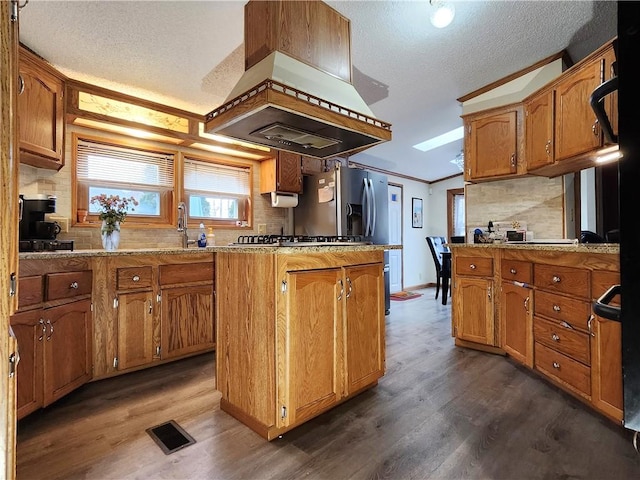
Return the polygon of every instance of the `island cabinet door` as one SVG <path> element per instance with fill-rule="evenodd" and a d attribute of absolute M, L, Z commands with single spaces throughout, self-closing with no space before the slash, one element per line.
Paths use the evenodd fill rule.
<path fill-rule="evenodd" d="M 213 285 L 208 285 L 184 287 L 166 288 L 161 289 L 161 301 L 162 305 L 161 318 L 161 358 L 166 359 L 188 354 L 215 346 L 214 329 L 214 316 Z"/>
<path fill-rule="evenodd" d="M 340 268 L 309 271 L 291 272 L 287 274 L 287 304 L 285 317 L 278 331 L 285 336 L 281 340 L 281 345 L 284 349 L 284 361 L 278 370 L 284 374 L 283 388 L 279 392 L 281 421 L 286 426 L 300 423 L 315 416 L 335 404 L 341 396 L 343 388 L 344 340 L 342 313 L 343 305 L 347 291 Z"/>
<path fill-rule="evenodd" d="M 345 296 L 346 314 L 345 318 L 346 364 L 346 395 L 351 394 L 376 382 L 384 373 L 385 358 L 384 345 L 384 285 L 382 265 L 378 264 L 346 267 L 345 276 L 346 292 Z"/>
<path fill-rule="evenodd" d="M 460 339 L 480 344 L 495 346 L 494 329 L 493 288 L 493 281 L 489 279 L 457 277 L 456 294 L 453 299 L 453 309 L 457 330 L 457 335 Z"/>
<path fill-rule="evenodd" d="M 519 362 L 533 368 L 533 338 L 532 329 L 533 315 L 532 300 L 533 292 L 530 288 L 525 288 L 505 282 L 502 282 L 501 319 L 502 348 L 512 357 Z"/>

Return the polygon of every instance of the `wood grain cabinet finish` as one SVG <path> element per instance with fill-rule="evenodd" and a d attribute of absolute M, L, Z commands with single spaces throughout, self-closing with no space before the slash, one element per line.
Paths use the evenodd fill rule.
<path fill-rule="evenodd" d="M 316 253 L 305 254 L 275 254 L 217 253 L 217 285 L 226 284 L 218 290 L 217 354 L 216 377 L 221 394 L 221 408 L 270 440 L 374 385 L 384 373 L 384 292 L 382 252 Z M 237 298 L 237 291 L 245 292 L 240 303 Z"/>
<path fill-rule="evenodd" d="M 536 96 L 526 101 L 524 105 L 526 126 L 525 128 L 527 171 L 534 171 L 538 168 L 552 164 L 555 158 L 554 153 L 554 89 L 540 91 Z"/>
<path fill-rule="evenodd" d="M 590 398 L 591 392 L 591 375 L 589 367 L 558 351 L 558 350 L 549 348 L 541 343 L 536 341 L 534 354 L 535 358 L 535 368 L 550 378 L 560 381 L 563 386 L 588 399 Z"/>
<path fill-rule="evenodd" d="M 17 401 L 17 418 L 20 419 L 38 409 L 49 405 L 90 380 L 92 372 L 92 344 L 91 281 L 91 270 L 46 273 L 49 262 L 36 262 L 31 264 L 30 273 L 37 271 L 42 264 L 43 275 L 26 274 L 20 279 L 19 290 L 21 290 L 18 312 L 12 316 L 10 321 L 17 338 L 21 360 L 18 366 Z M 78 287 L 70 287 L 72 281 L 78 281 Z M 57 264 L 52 261 L 49 270 L 56 268 Z"/>
<path fill-rule="evenodd" d="M 592 400 L 594 407 L 620 424 L 623 418 L 623 385 L 622 356 L 621 323 L 594 315 L 591 324 L 591 347 L 592 367 L 591 372 L 592 394 Z M 594 300 L 600 297 L 609 287 L 620 283 L 620 277 L 618 272 L 594 271 L 592 275 L 592 296 Z M 615 297 L 611 304 L 619 306 L 619 298 Z"/>
<path fill-rule="evenodd" d="M 111 321 L 101 320 L 97 328 L 102 348 L 95 357 L 95 374 L 98 378 L 140 369 L 187 356 L 210 351 L 215 348 L 214 265 L 212 253 L 201 254 L 122 257 L 114 257 L 100 275 L 105 279 L 105 292 L 101 292 L 97 301 L 99 311 L 113 317 Z"/>
<path fill-rule="evenodd" d="M 301 155 L 284 151 L 277 151 L 275 157 L 261 162 L 260 167 L 260 193 L 266 193 L 275 192 L 300 194 L 303 190 L 302 173 L 302 159 Z"/>
<path fill-rule="evenodd" d="M 553 292 L 565 294 L 586 299 L 589 298 L 591 289 L 590 284 L 590 274 L 589 270 L 585 269 L 563 266 L 547 264 L 534 264 L 534 285 L 538 288 Z"/>
<path fill-rule="evenodd" d="M 520 152 L 520 145 L 522 141 L 519 135 L 523 128 L 518 126 L 521 121 L 522 107 L 518 106 L 513 108 L 490 113 L 478 116 L 473 116 L 465 119 L 465 180 L 469 181 L 515 175 L 518 171 L 518 160 Z"/>
<path fill-rule="evenodd" d="M 532 329 L 533 315 L 533 289 L 515 285 L 511 282 L 503 281 L 501 291 L 501 321 L 502 347 L 506 353 L 517 361 L 531 368 L 533 367 L 533 333 Z M 504 261 L 502 270 L 504 271 Z"/>
<path fill-rule="evenodd" d="M 20 161 L 33 166 L 58 170 L 64 165 L 64 105 L 63 98 L 64 86 L 62 78 L 53 74 L 53 69 L 41 59 L 20 47 L 18 111 L 20 150 Z"/>

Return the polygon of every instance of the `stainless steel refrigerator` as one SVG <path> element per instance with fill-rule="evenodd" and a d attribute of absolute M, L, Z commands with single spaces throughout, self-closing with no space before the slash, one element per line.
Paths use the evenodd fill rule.
<path fill-rule="evenodd" d="M 375 244 L 388 244 L 389 236 L 388 211 L 388 181 L 385 175 L 360 169 L 348 168 L 338 164 L 332 171 L 304 177 L 303 193 L 299 198 L 298 206 L 294 208 L 294 233 L 298 235 L 321 236 L 361 236 L 363 241 L 369 241 Z M 384 251 L 385 314 L 389 313 L 390 306 L 389 285 L 389 261 L 388 252 Z"/>

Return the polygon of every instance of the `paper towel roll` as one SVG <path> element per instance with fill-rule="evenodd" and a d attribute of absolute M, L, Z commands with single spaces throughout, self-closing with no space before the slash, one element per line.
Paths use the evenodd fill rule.
<path fill-rule="evenodd" d="M 271 191 L 271 203 L 272 207 L 285 208 L 289 208 L 296 207 L 298 203 L 298 194 L 279 194 Z"/>

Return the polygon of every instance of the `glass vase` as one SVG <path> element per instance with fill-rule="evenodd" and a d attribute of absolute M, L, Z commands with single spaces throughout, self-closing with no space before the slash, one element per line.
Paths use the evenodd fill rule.
<path fill-rule="evenodd" d="M 111 224 L 107 224 L 107 220 L 103 220 L 101 232 L 103 248 L 107 251 L 113 251 L 118 249 L 120 238 L 120 222 L 117 221 Z"/>

